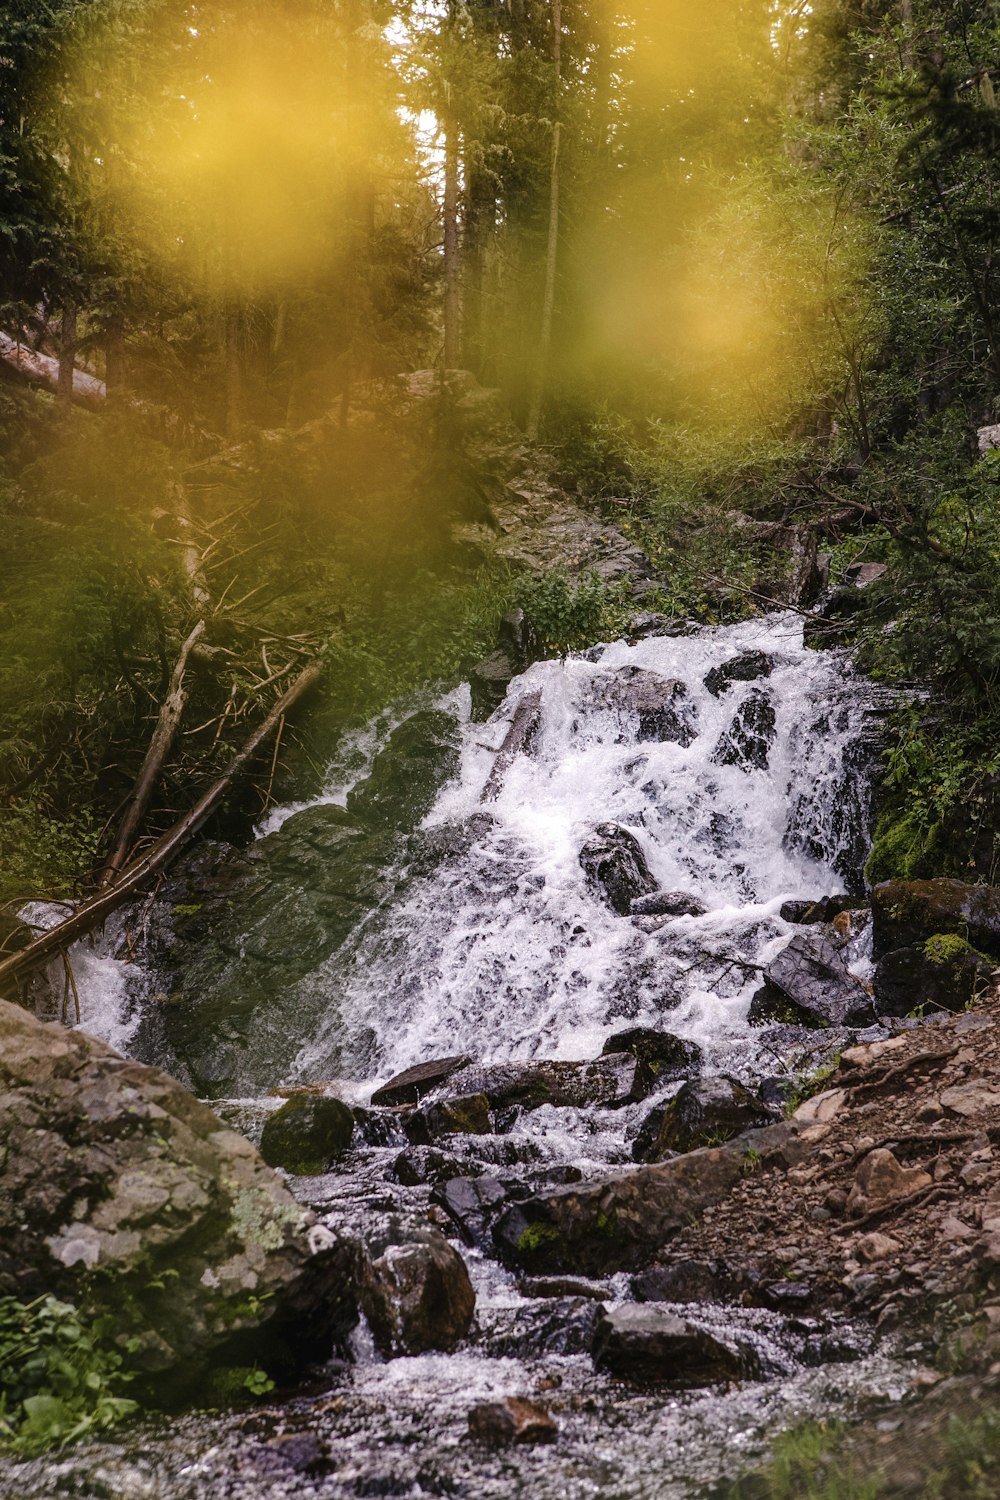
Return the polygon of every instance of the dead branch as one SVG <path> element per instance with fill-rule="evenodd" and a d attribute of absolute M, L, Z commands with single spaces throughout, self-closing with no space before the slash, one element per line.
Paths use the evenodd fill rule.
<path fill-rule="evenodd" d="M 518 703 L 509 729 L 497 753 L 493 768 L 481 794 L 480 802 L 494 801 L 499 796 L 506 773 L 518 754 L 525 753 L 530 747 L 540 725 L 542 690 L 535 690 L 524 695 Z"/>

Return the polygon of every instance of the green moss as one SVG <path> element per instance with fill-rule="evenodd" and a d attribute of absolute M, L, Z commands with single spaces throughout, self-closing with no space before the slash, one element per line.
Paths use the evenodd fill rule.
<path fill-rule="evenodd" d="M 249 1399 L 260 1398 L 274 1390 L 275 1384 L 265 1370 L 257 1366 L 220 1366 L 210 1372 L 207 1383 L 207 1398 L 221 1405 L 245 1404 Z"/>
<path fill-rule="evenodd" d="M 930 878 L 939 873 L 936 862 L 937 829 L 928 830 L 921 818 L 914 812 L 892 806 L 883 813 L 877 823 L 871 851 L 865 869 L 866 880 L 872 886 L 891 879 L 907 880 Z"/>
<path fill-rule="evenodd" d="M 553 1225 L 540 1223 L 535 1223 L 526 1227 L 518 1241 L 518 1251 L 525 1253 L 535 1253 L 552 1243 L 558 1241 L 560 1237 L 560 1231 Z"/>
<path fill-rule="evenodd" d="M 617 1233 L 617 1215 L 613 1212 L 608 1214 L 601 1211 L 596 1215 L 595 1226 L 598 1233 L 608 1237 L 614 1237 Z"/>
<path fill-rule="evenodd" d="M 970 956 L 980 956 L 965 939 L 953 934 L 935 934 L 926 940 L 922 949 L 924 957 L 936 965 L 943 965 L 951 963 L 960 963 Z"/>

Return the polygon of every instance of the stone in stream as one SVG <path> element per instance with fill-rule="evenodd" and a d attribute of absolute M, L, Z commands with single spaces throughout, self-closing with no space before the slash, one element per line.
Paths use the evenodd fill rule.
<path fill-rule="evenodd" d="M 397 829 L 415 827 L 432 807 L 442 782 L 458 772 L 460 760 L 458 728 L 453 716 L 438 710 L 424 710 L 409 717 L 392 732 L 386 745 L 375 758 L 368 776 L 348 793 L 347 806 L 350 813 L 366 824 Z"/>
<path fill-rule="evenodd" d="M 720 697 L 735 682 L 744 682 L 762 679 L 770 676 L 773 669 L 772 659 L 764 652 L 756 651 L 748 651 L 709 671 L 703 680 L 705 688 L 713 697 Z"/>
<path fill-rule="evenodd" d="M 566 1274 L 601 1277 L 615 1271 L 636 1269 L 650 1260 L 672 1236 L 695 1221 L 707 1207 L 720 1203 L 743 1177 L 749 1150 L 763 1166 L 776 1161 L 787 1167 L 801 1159 L 802 1149 L 794 1121 L 747 1132 L 727 1145 L 698 1149 L 657 1165 L 646 1166 L 573 1185 L 535 1193 L 529 1198 L 506 1207 L 493 1229 L 493 1243 L 500 1258 L 511 1267 L 533 1275 Z"/>
<path fill-rule="evenodd" d="M 875 1023 L 876 1018 L 872 1000 L 858 979 L 849 973 L 841 951 L 820 933 L 802 932 L 794 935 L 789 943 L 771 962 L 765 971 L 765 984 L 752 998 L 748 1019 L 753 1024 L 769 1020 L 795 1020 L 815 1027 L 848 1026 L 864 1027 Z"/>
<path fill-rule="evenodd" d="M 462 1158 L 432 1147 L 418 1146 L 409 1147 L 397 1156 L 387 1174 L 391 1179 L 405 1186 L 412 1186 L 441 1183 L 482 1173 L 486 1170 L 480 1163 Z"/>
<path fill-rule="evenodd" d="M 481 1248 L 488 1242 L 492 1225 L 511 1196 L 509 1185 L 495 1178 L 486 1176 L 475 1178 L 460 1175 L 435 1186 L 431 1194 L 431 1201 L 443 1209 L 455 1226 L 464 1242 L 471 1247 Z M 529 1190 L 523 1187 L 519 1196 L 529 1196 Z"/>
<path fill-rule="evenodd" d="M 642 1096 L 635 1093 L 641 1066 L 635 1056 L 624 1052 L 580 1062 L 552 1060 L 470 1067 L 452 1076 L 449 1086 L 466 1094 L 484 1097 L 492 1111 L 530 1110 L 544 1106 L 579 1108 L 589 1106 L 616 1107 Z M 428 1113 L 437 1106 L 438 1101 L 432 1101 L 423 1107 Z M 447 1105 L 453 1097 L 449 1095 L 439 1102 Z"/>
<path fill-rule="evenodd" d="M 679 1078 L 688 1078 L 700 1071 L 702 1056 L 701 1048 L 694 1042 L 679 1038 L 666 1031 L 645 1027 L 635 1027 L 612 1035 L 604 1042 L 603 1053 L 611 1055 L 625 1053 L 632 1054 L 638 1065 L 632 1096 L 633 1101 L 644 1098 L 656 1088 Z"/>
<path fill-rule="evenodd" d="M 857 911 L 861 904 L 856 896 L 845 894 L 835 894 L 811 900 L 794 900 L 783 903 L 779 913 L 782 920 L 797 925 L 808 925 L 829 923 L 842 913 L 850 911 Z"/>
<path fill-rule="evenodd" d="M 644 1382 L 666 1382 L 683 1388 L 695 1388 L 743 1378 L 754 1373 L 753 1363 L 744 1352 L 734 1349 L 673 1313 L 651 1304 L 624 1304 L 611 1309 L 602 1309 L 595 1332 L 593 1355 L 595 1368 L 632 1380 Z"/>
<path fill-rule="evenodd" d="M 698 735 L 691 722 L 694 710 L 684 706 L 689 691 L 683 682 L 637 666 L 625 666 L 595 676 L 589 691 L 587 706 L 612 711 L 620 717 L 623 737 L 640 742 L 671 742 L 687 748 Z"/>
<path fill-rule="evenodd" d="M 407 1104 L 417 1104 L 422 1097 L 446 1082 L 451 1075 L 472 1062 L 472 1058 L 465 1053 L 418 1064 L 395 1075 L 373 1093 L 370 1102 L 376 1106 L 393 1106 Z"/>
<path fill-rule="evenodd" d="M 475 1296 L 464 1260 L 439 1231 L 393 1217 L 366 1233 L 359 1283 L 360 1303 L 380 1352 L 388 1358 L 434 1350 L 451 1352 L 469 1331 L 475 1311 Z"/>
<path fill-rule="evenodd" d="M 0 1289 L 26 1302 L 46 1293 L 76 1304 L 85 1316 L 107 1318 L 128 1364 L 155 1381 L 158 1392 L 194 1389 L 210 1364 L 233 1363 L 233 1346 L 251 1343 L 261 1367 L 275 1369 L 316 1356 L 326 1357 L 335 1339 L 345 1340 L 357 1317 L 355 1248 L 315 1222 L 246 1139 L 225 1128 L 209 1109 L 164 1073 L 123 1059 L 104 1044 L 79 1032 L 41 1023 L 24 1009 L 0 1002 Z"/>
<path fill-rule="evenodd" d="M 954 1012 L 962 1011 L 990 987 L 994 962 L 976 949 L 963 938 L 952 934 L 937 934 L 918 946 L 908 947 L 884 953 L 877 963 L 874 976 L 874 989 L 879 1014 L 893 1016 L 904 1016 L 921 1007 Z"/>
<path fill-rule="evenodd" d="M 722 1075 L 688 1081 L 672 1098 L 654 1108 L 643 1122 L 632 1148 L 633 1160 L 654 1163 L 674 1152 L 687 1152 L 700 1145 L 717 1144 L 753 1127 L 767 1124 L 771 1116 L 752 1093 L 736 1080 Z"/>
<path fill-rule="evenodd" d="M 581 849 L 580 860 L 589 887 L 604 903 L 621 916 L 630 916 L 633 901 L 656 890 L 657 884 L 649 869 L 640 844 L 633 834 L 615 822 L 600 824 Z"/>
<path fill-rule="evenodd" d="M 657 892 L 635 898 L 631 904 L 631 915 L 703 916 L 708 910 L 707 905 L 699 898 L 687 892 L 682 891 Z"/>
<path fill-rule="evenodd" d="M 1000 960 L 1000 886 L 972 886 L 957 880 L 937 879 L 922 881 L 888 881 L 875 886 L 872 892 L 873 938 L 876 960 L 891 951 L 918 946 L 939 935 L 959 936 L 993 959 Z"/>
<path fill-rule="evenodd" d="M 317 1176 L 329 1171 L 349 1147 L 354 1127 L 354 1117 L 348 1106 L 334 1096 L 305 1092 L 290 1099 L 265 1121 L 259 1151 L 269 1166 L 281 1168 L 293 1175 Z"/>
<path fill-rule="evenodd" d="M 713 763 L 725 766 L 735 766 L 745 771 L 767 768 L 770 750 L 775 735 L 776 715 L 774 707 L 766 693 L 754 688 L 744 700 L 712 754 Z"/>
<path fill-rule="evenodd" d="M 705 1303 L 722 1301 L 732 1294 L 731 1280 L 717 1262 L 688 1259 L 671 1264 L 651 1267 L 630 1278 L 630 1291 L 637 1302 Z"/>
<path fill-rule="evenodd" d="M 404 1121 L 404 1130 L 408 1140 L 415 1144 L 428 1144 L 440 1138 L 455 1135 L 491 1135 L 495 1127 L 491 1114 L 490 1101 L 481 1089 L 430 1101 L 418 1110 L 410 1112 Z"/>
<path fill-rule="evenodd" d="M 499 1400 L 481 1403 L 471 1409 L 468 1419 L 469 1434 L 472 1439 L 490 1447 L 551 1443 L 557 1441 L 558 1427 L 546 1409 L 540 1404 L 516 1397 L 507 1397 Z"/>

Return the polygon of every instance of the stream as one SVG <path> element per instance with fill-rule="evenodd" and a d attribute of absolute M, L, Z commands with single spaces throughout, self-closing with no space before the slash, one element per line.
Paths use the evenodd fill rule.
<path fill-rule="evenodd" d="M 412 1064 L 461 1053 L 486 1070 L 541 1060 L 596 1060 L 609 1037 L 635 1027 L 661 1028 L 701 1050 L 703 1074 L 790 1083 L 815 1067 L 844 1035 L 746 1020 L 764 969 L 798 929 L 779 914 L 786 901 L 861 891 L 884 697 L 838 653 L 805 650 L 799 616 L 779 614 L 745 623 L 617 642 L 527 670 L 489 721 L 473 722 L 468 688 L 389 713 L 342 744 L 321 798 L 270 811 L 248 851 L 206 846 L 188 858 L 156 897 L 109 929 L 100 947 L 74 950 L 84 1028 L 129 1054 L 174 1072 L 254 1140 L 281 1098 L 274 1090 L 321 1082 L 358 1110 L 354 1146 L 335 1173 L 292 1180 L 297 1195 L 331 1223 L 358 1233 L 387 1213 L 425 1219 L 435 1188 L 431 1148 L 411 1143 L 401 1125 L 368 1108 L 373 1089 Z M 0 1472 L 0 1494 L 24 1500 L 63 1494 L 112 1500 L 333 1496 L 594 1497 L 673 1500 L 702 1495 L 765 1450 L 775 1431 L 810 1416 L 841 1416 L 906 1394 L 918 1353 L 858 1327 L 740 1306 L 685 1305 L 684 1317 L 753 1353 L 758 1378 L 687 1392 L 632 1385 L 596 1371 L 588 1351 L 597 1308 L 635 1296 L 628 1275 L 533 1296 L 484 1247 L 462 1247 L 478 1297 L 474 1330 L 456 1353 L 380 1358 L 363 1323 L 348 1361 L 335 1360 L 298 1393 L 276 1393 L 257 1409 L 150 1421 L 113 1439 Z M 579 1180 L 631 1166 L 642 1121 L 680 1086 L 676 1079 L 636 1100 L 512 1109 L 489 1134 L 455 1134 L 438 1143 L 446 1175 L 506 1174 L 524 1184 Z M 684 893 L 684 911 L 620 912 L 580 855 L 611 824 L 637 844 L 654 893 Z M 557 1443 L 492 1452 L 470 1441 L 466 1418 L 475 1401 L 514 1394 L 544 1402 L 560 1429 Z M 497 757 L 520 706 L 533 716 L 519 754 Z M 863 925 L 850 942 L 850 970 L 864 976 L 869 958 Z"/>

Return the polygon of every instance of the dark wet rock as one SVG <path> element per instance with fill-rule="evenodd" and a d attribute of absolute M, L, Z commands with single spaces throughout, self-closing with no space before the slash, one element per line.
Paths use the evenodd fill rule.
<path fill-rule="evenodd" d="M 251 1343 L 261 1366 L 274 1368 L 328 1352 L 333 1339 L 345 1337 L 356 1320 L 355 1252 L 301 1208 L 247 1140 L 224 1127 L 211 1111 L 165 1074 L 119 1058 L 110 1048 L 80 1032 L 40 1023 L 24 1009 L 0 1003 L 0 1291 L 27 1302 L 47 1292 L 78 1305 L 87 1316 L 107 1317 L 130 1363 L 165 1386 L 180 1380 L 190 1391 L 210 1363 L 225 1362 L 241 1344 Z"/>
<path fill-rule="evenodd" d="M 829 923 L 843 912 L 859 910 L 859 902 L 856 896 L 844 894 L 827 896 L 814 900 L 797 900 L 786 902 L 781 906 L 779 914 L 783 920 L 796 925 L 815 925 Z"/>
<path fill-rule="evenodd" d="M 687 892 L 680 891 L 657 892 L 634 899 L 631 904 L 631 915 L 702 916 L 708 909 L 707 905 L 699 898 Z"/>
<path fill-rule="evenodd" d="M 696 1388 L 745 1377 L 754 1372 L 747 1355 L 727 1345 L 673 1313 L 653 1305 L 624 1304 L 611 1310 L 603 1309 L 595 1333 L 593 1356 L 596 1368 L 636 1381 L 665 1382 L 684 1388 Z"/>
<path fill-rule="evenodd" d="M 482 1091 L 458 1094 L 426 1103 L 422 1108 L 409 1115 L 404 1124 L 404 1129 L 409 1140 L 415 1144 L 428 1144 L 442 1137 L 464 1134 L 481 1136 L 493 1134 L 494 1129 L 489 1100 Z"/>
<path fill-rule="evenodd" d="M 796 1312 L 808 1307 L 814 1299 L 813 1287 L 806 1281 L 783 1280 L 762 1285 L 757 1291 L 755 1299 L 764 1306 L 780 1312 Z"/>
<path fill-rule="evenodd" d="M 633 1145 L 633 1160 L 649 1162 L 661 1161 L 671 1152 L 687 1152 L 700 1145 L 718 1144 L 748 1129 L 766 1124 L 770 1117 L 757 1098 L 735 1079 L 719 1075 L 688 1081 L 671 1099 L 655 1107 L 643 1122 Z"/>
<path fill-rule="evenodd" d="M 613 910 L 623 916 L 630 915 L 634 900 L 657 890 L 657 884 L 649 869 L 640 844 L 632 833 L 615 823 L 605 823 L 598 826 L 580 851 L 580 862 L 591 890 Z"/>
<path fill-rule="evenodd" d="M 451 716 L 439 710 L 425 710 L 413 715 L 398 726 L 374 761 L 369 775 L 347 795 L 348 811 L 366 824 L 397 829 L 413 828 L 429 811 L 443 783 L 457 772 L 460 758 L 458 726 Z"/>
<path fill-rule="evenodd" d="M 772 961 L 765 972 L 765 985 L 752 998 L 748 1019 L 753 1023 L 769 1020 L 791 1020 L 818 1027 L 871 1025 L 876 1019 L 872 1001 L 858 979 L 849 973 L 841 951 L 820 933 L 795 933 L 787 946 Z"/>
<path fill-rule="evenodd" d="M 779 606 L 801 607 L 811 605 L 818 595 L 823 582 L 815 530 L 807 525 L 789 525 L 752 519 L 743 512 L 729 512 L 726 517 L 755 567 L 751 590 L 755 599 L 764 600 Z"/>
<path fill-rule="evenodd" d="M 473 1176 L 485 1169 L 478 1163 L 460 1158 L 432 1147 L 414 1146 L 400 1153 L 393 1163 L 388 1175 L 403 1186 L 413 1186 L 442 1183 L 454 1179 Z"/>
<path fill-rule="evenodd" d="M 962 938 L 992 958 L 1000 960 L 1000 886 L 971 886 L 957 880 L 938 879 L 921 881 L 889 881 L 875 886 L 871 894 L 875 958 L 897 949 L 917 946 L 940 934 L 952 934 Z"/>
<path fill-rule="evenodd" d="M 711 669 L 704 679 L 704 685 L 712 696 L 719 697 L 735 682 L 743 682 L 757 680 L 771 676 L 773 664 L 769 656 L 759 651 L 749 651 L 715 668 Z"/>
<path fill-rule="evenodd" d="M 386 1357 L 425 1352 L 431 1350 L 452 1351 L 468 1333 L 475 1311 L 475 1296 L 463 1258 L 437 1229 L 422 1227 L 394 1217 L 367 1233 L 360 1279 L 360 1301 L 377 1346 Z"/>
<path fill-rule="evenodd" d="M 415 1112 L 412 1107 L 382 1108 L 371 1109 L 355 1106 L 353 1112 L 357 1140 L 366 1145 L 377 1147 L 397 1147 L 405 1145 L 407 1141 L 406 1124 Z"/>
<path fill-rule="evenodd" d="M 693 709 L 685 704 L 688 692 L 685 683 L 637 666 L 624 666 L 597 676 L 591 685 L 588 702 L 589 706 L 614 712 L 621 718 L 623 738 L 640 742 L 671 742 L 687 748 L 698 734 L 692 725 Z"/>
<path fill-rule="evenodd" d="M 652 637 L 677 638 L 695 634 L 700 628 L 697 622 L 686 618 L 676 618 L 653 612 L 640 612 L 630 617 L 624 626 L 624 637 L 630 644 Z"/>
<path fill-rule="evenodd" d="M 510 1358 L 529 1359 L 547 1355 L 567 1356 L 589 1353 L 602 1303 L 589 1296 L 569 1296 L 558 1298 L 545 1298 L 508 1310 L 502 1310 L 491 1318 L 485 1313 L 481 1319 L 480 1344 L 491 1358 Z"/>
<path fill-rule="evenodd" d="M 306 1431 L 279 1434 L 253 1452 L 255 1466 L 266 1473 L 279 1474 L 283 1471 L 314 1477 L 324 1474 L 330 1469 L 329 1450 L 323 1441 L 316 1433 Z"/>
<path fill-rule="evenodd" d="M 451 1075 L 473 1062 L 470 1056 L 462 1054 L 434 1060 L 416 1065 L 392 1077 L 371 1095 L 372 1105 L 390 1106 L 418 1103 L 420 1099 L 447 1081 Z"/>
<path fill-rule="evenodd" d="M 470 1067 L 453 1076 L 449 1086 L 484 1096 L 492 1110 L 499 1112 L 515 1109 L 528 1110 L 544 1106 L 580 1108 L 590 1105 L 614 1107 L 634 1099 L 640 1069 L 636 1058 L 628 1053 L 608 1054 L 592 1061 L 546 1061 Z M 427 1112 L 436 1106 L 425 1105 Z"/>
<path fill-rule="evenodd" d="M 267 1165 L 281 1168 L 293 1175 L 319 1175 L 329 1170 L 349 1147 L 354 1128 L 354 1119 L 350 1108 L 337 1098 L 328 1095 L 305 1092 L 290 1099 L 265 1121 L 259 1150 Z"/>
<path fill-rule="evenodd" d="M 664 1266 L 653 1266 L 632 1277 L 630 1287 L 633 1297 L 639 1302 L 701 1303 L 724 1300 L 733 1291 L 728 1279 L 717 1262 L 688 1259 Z"/>
<path fill-rule="evenodd" d="M 636 1269 L 651 1259 L 670 1238 L 698 1218 L 705 1208 L 722 1201 L 744 1174 L 748 1150 L 754 1152 L 760 1165 L 779 1160 L 785 1165 L 800 1159 L 796 1125 L 788 1122 L 749 1132 L 727 1145 L 700 1149 L 654 1166 L 641 1167 L 576 1185 L 533 1194 L 529 1199 L 508 1206 L 494 1228 L 493 1242 L 504 1263 L 533 1275 L 570 1274 L 602 1277 L 613 1271 Z"/>
<path fill-rule="evenodd" d="M 918 946 L 899 949 L 883 954 L 876 965 L 874 983 L 876 1003 L 881 1015 L 904 1016 L 922 1007 L 955 1012 L 962 1011 L 990 986 L 994 963 L 959 936 L 940 933 Z"/>
<path fill-rule="evenodd" d="M 497 650 L 475 664 L 469 671 L 469 680 L 472 704 L 472 717 L 474 722 L 484 722 L 496 711 L 505 699 L 510 683 L 519 671 L 517 664 L 512 655 L 502 650 Z"/>
<path fill-rule="evenodd" d="M 781 1114 L 800 1095 L 801 1083 L 794 1077 L 786 1075 L 764 1078 L 757 1087 L 757 1096 L 766 1110 Z"/>
<path fill-rule="evenodd" d="M 869 604 L 864 592 L 853 585 L 842 585 L 832 590 L 820 609 L 805 620 L 803 637 L 805 646 L 818 649 L 849 645 L 853 640 L 859 617 Z"/>
<path fill-rule="evenodd" d="M 774 706 L 765 692 L 754 689 L 746 697 L 713 752 L 712 759 L 715 764 L 738 767 L 747 771 L 767 768 L 770 749 L 775 734 L 776 718 Z"/>
<path fill-rule="evenodd" d="M 636 1027 L 614 1034 L 605 1041 L 603 1050 L 605 1054 L 631 1053 L 638 1063 L 637 1075 L 632 1097 L 637 1100 L 645 1097 L 656 1088 L 677 1079 L 690 1077 L 700 1071 L 702 1056 L 701 1048 L 694 1042 L 679 1038 L 666 1031 L 645 1027 Z"/>
<path fill-rule="evenodd" d="M 502 1447 L 512 1445 L 543 1444 L 555 1442 L 558 1435 L 558 1426 L 546 1409 L 539 1404 L 517 1397 L 508 1397 L 500 1400 L 481 1403 L 471 1409 L 468 1420 L 469 1435 L 475 1441 L 491 1447 Z"/>
<path fill-rule="evenodd" d="M 572 1184 L 583 1180 L 583 1173 L 580 1168 L 570 1163 L 554 1163 L 532 1171 L 529 1175 L 532 1184 L 556 1185 Z"/>
<path fill-rule="evenodd" d="M 518 1287 L 522 1295 L 528 1298 L 582 1298 L 597 1302 L 613 1300 L 614 1292 L 609 1284 L 584 1278 L 562 1277 L 529 1277 L 520 1279 Z"/>
<path fill-rule="evenodd" d="M 497 1178 L 484 1175 L 480 1177 L 458 1176 L 436 1185 L 431 1194 L 431 1201 L 441 1207 L 455 1226 L 463 1241 L 471 1247 L 481 1248 L 488 1242 L 492 1225 L 510 1198 L 508 1187 Z M 522 1196 L 528 1196 L 528 1189 L 524 1188 Z"/>

